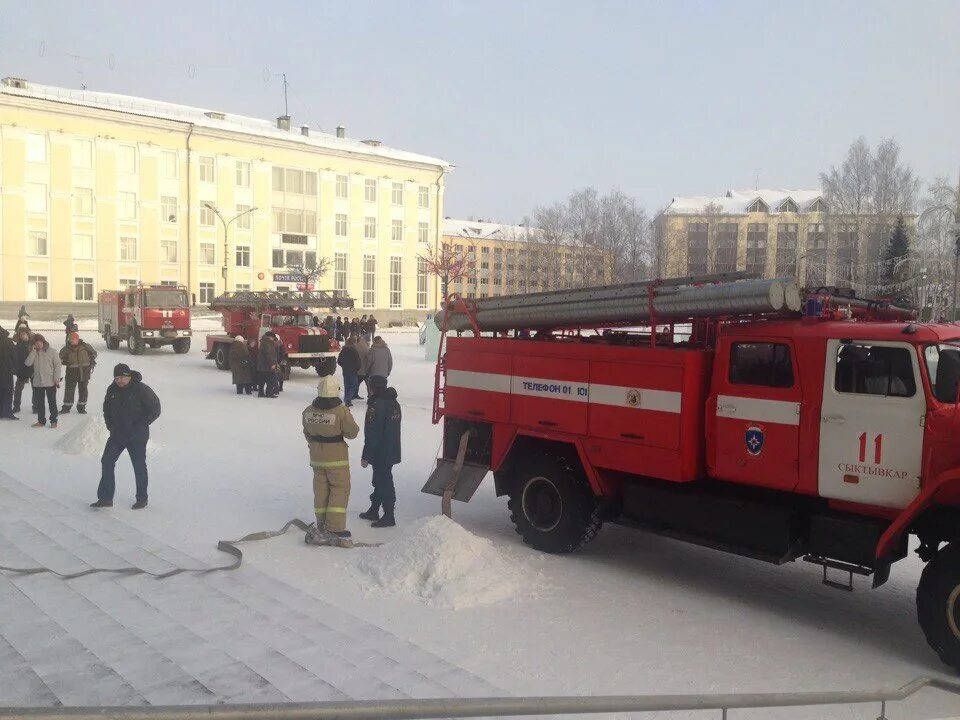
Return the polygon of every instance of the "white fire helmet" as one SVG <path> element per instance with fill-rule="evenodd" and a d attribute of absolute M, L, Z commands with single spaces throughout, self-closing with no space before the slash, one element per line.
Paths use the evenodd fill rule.
<path fill-rule="evenodd" d="M 335 375 L 331 375 L 321 377 L 318 384 L 318 396 L 323 397 L 339 397 L 341 393 L 341 384 Z"/>

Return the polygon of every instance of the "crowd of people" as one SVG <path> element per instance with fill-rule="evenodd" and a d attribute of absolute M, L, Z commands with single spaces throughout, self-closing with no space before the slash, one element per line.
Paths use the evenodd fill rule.
<path fill-rule="evenodd" d="M 365 315 L 360 318 L 327 317 L 321 326 L 343 343 L 335 362 L 323 362 L 317 396 L 301 414 L 313 474 L 315 521 L 306 536 L 307 543 L 323 545 L 348 543 L 351 534 L 346 525 L 350 488 L 349 440 L 356 439 L 360 429 L 350 410 L 355 400 L 367 400 L 360 465 L 373 471 L 369 508 L 358 515 L 376 528 L 394 527 L 396 496 L 392 467 L 401 461 L 401 409 L 396 391 L 387 381 L 393 369 L 392 353 L 383 338 L 375 334 L 377 321 Z M 98 352 L 80 338 L 79 329 L 72 315 L 64 321 L 65 345 L 57 352 L 44 336 L 31 330 L 23 307 L 12 335 L 0 327 L 0 419 L 18 420 L 24 388 L 30 384 L 32 412 L 38 417 L 33 427 L 48 427 L 56 429 L 61 414 L 87 412 L 88 386 L 97 363 Z M 109 433 L 101 459 L 101 476 L 93 508 L 112 508 L 115 490 L 115 465 L 122 452 L 127 451 L 134 469 L 136 496 L 133 510 L 148 506 L 146 450 L 150 435 L 149 427 L 161 414 L 160 400 L 139 373 L 122 362 L 116 365 L 103 402 L 103 417 Z M 267 332 L 258 341 L 236 336 L 229 352 L 229 364 L 237 395 L 277 398 L 289 376 L 290 363 L 282 343 L 275 333 Z M 62 405 L 58 401 L 58 390 L 65 383 Z M 341 369 L 342 385 L 336 378 L 337 365 Z M 363 386 L 367 397 L 359 395 Z"/>

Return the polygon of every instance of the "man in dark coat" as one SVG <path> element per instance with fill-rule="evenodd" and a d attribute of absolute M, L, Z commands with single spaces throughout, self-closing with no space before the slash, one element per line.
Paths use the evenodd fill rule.
<path fill-rule="evenodd" d="M 351 336 L 341 350 L 337 359 L 337 364 L 341 367 L 343 375 L 344 399 L 344 404 L 348 407 L 352 406 L 352 400 L 358 397 L 359 385 L 359 375 L 361 367 L 360 356 L 356 348 L 356 340 Z"/>
<path fill-rule="evenodd" d="M 19 419 L 13 414 L 14 374 L 17 369 L 17 355 L 16 346 L 9 336 L 9 332 L 5 328 L 0 328 L 0 419 Z"/>
<path fill-rule="evenodd" d="M 258 393 L 258 397 L 277 398 L 277 375 L 279 368 L 278 356 L 273 334 L 268 332 L 261 338 L 259 348 L 257 360 L 257 369 L 261 376 L 262 389 Z"/>
<path fill-rule="evenodd" d="M 242 336 L 236 336 L 231 346 L 229 356 L 229 364 L 232 375 L 232 381 L 236 388 L 237 395 L 251 394 L 254 383 L 254 374 L 253 365 L 248 346 Z"/>
<path fill-rule="evenodd" d="M 13 394 L 13 414 L 21 411 L 21 400 L 24 387 L 30 382 L 33 372 L 33 368 L 26 365 L 26 360 L 30 352 L 32 343 L 32 337 L 27 325 L 21 324 L 16 336 L 16 353 L 17 365 L 15 370 L 16 378 Z"/>
<path fill-rule="evenodd" d="M 152 389 L 142 382 L 142 375 L 121 363 L 114 367 L 114 382 L 108 387 L 103 406 L 103 417 L 110 434 L 105 446 L 101 460 L 102 474 L 97 493 L 98 500 L 90 505 L 94 508 L 112 507 L 115 488 L 115 463 L 124 450 L 128 452 L 134 469 L 136 488 L 136 502 L 131 508 L 135 510 L 147 507 L 148 474 L 146 464 L 146 449 L 150 434 L 149 427 L 161 414 L 160 401 Z"/>
<path fill-rule="evenodd" d="M 72 332 L 78 332 L 79 330 L 78 325 L 75 320 L 72 314 L 68 314 L 68 315 L 63 324 L 65 328 L 65 343 L 69 343 L 69 337 Z"/>
<path fill-rule="evenodd" d="M 370 496 L 371 507 L 359 517 L 372 521 L 372 527 L 379 528 L 395 526 L 394 512 L 396 496 L 391 467 L 401 461 L 401 410 L 395 389 L 387 387 L 386 377 L 376 376 L 370 379 L 368 407 L 365 418 L 363 450 L 361 460 L 362 467 L 373 466 L 373 491 Z M 378 513 L 382 505 L 383 517 Z"/>

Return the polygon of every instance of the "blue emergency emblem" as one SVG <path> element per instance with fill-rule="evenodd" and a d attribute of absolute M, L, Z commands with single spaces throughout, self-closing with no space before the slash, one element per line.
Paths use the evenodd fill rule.
<path fill-rule="evenodd" d="M 746 449 L 749 454 L 755 456 L 760 455 L 764 442 L 764 434 L 762 429 L 755 426 L 750 426 L 745 432 L 744 440 Z"/>

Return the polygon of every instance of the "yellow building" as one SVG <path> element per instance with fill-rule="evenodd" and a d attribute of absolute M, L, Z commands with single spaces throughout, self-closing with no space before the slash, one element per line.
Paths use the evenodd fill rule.
<path fill-rule="evenodd" d="M 200 304 L 226 289 L 293 289 L 304 279 L 294 271 L 328 258 L 331 270 L 317 282 L 321 288 L 343 290 L 356 300 L 356 309 L 375 312 L 380 319 L 416 317 L 435 304 L 436 285 L 418 257 L 439 244 L 445 175 L 453 166 L 440 159 L 385 147 L 378 140 L 349 140 L 340 126 L 335 135 L 312 132 L 307 126 L 291 128 L 289 116 L 272 121 L 106 93 L 60 89 L 6 77 L 0 84 L 0 300 L 16 302 L 93 302 L 99 291 L 135 281 L 186 285 Z M 226 247 L 223 223 L 241 215 L 228 226 Z"/>
<path fill-rule="evenodd" d="M 832 215 L 819 190 L 730 190 L 720 197 L 676 197 L 654 220 L 661 276 L 672 277 L 739 271 L 745 271 L 767 277 L 795 277 L 806 286 L 819 285 L 853 286 L 861 290 L 874 283 L 879 272 L 879 260 L 894 218 L 879 218 L 874 215 L 852 217 Z M 912 228 L 916 216 L 905 217 Z"/>
<path fill-rule="evenodd" d="M 456 292 L 465 297 L 480 298 L 602 284 L 610 280 L 610 262 L 604 259 L 603 253 L 593 248 L 550 242 L 536 228 L 470 220 L 447 219 L 442 222 L 443 243 L 451 248 L 453 257 L 465 257 L 470 271 L 461 280 L 450 283 L 449 292 Z"/>

